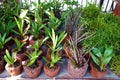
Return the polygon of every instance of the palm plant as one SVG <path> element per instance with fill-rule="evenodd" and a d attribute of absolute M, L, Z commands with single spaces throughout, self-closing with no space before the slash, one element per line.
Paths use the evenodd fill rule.
<path fill-rule="evenodd" d="M 6 43 L 10 40 L 11 40 L 11 37 L 6 38 L 6 33 L 4 33 L 3 36 L 0 34 L 0 49 L 3 49 Z"/>
<path fill-rule="evenodd" d="M 43 51 L 38 51 L 36 50 L 32 53 L 28 53 L 27 56 L 28 56 L 30 60 L 27 64 L 28 67 L 33 66 L 31 65 L 35 64 L 35 62 L 39 56 L 42 52 Z"/>
<path fill-rule="evenodd" d="M 27 17 L 26 17 L 28 10 L 22 10 L 22 11 L 19 17 L 17 19 L 15 16 L 15 21 L 16 21 L 19 32 L 18 32 L 14 30 L 12 31 L 15 33 L 21 36 L 22 37 L 24 37 L 25 33 L 26 35 L 29 28 L 29 26 L 27 26 L 24 30 L 24 20 L 28 22 L 29 22 L 29 18 Z"/>
<path fill-rule="evenodd" d="M 17 46 L 16 50 L 18 51 L 18 52 L 22 50 L 23 46 L 27 43 L 26 42 L 22 42 L 22 44 L 16 37 L 14 40 Z"/>

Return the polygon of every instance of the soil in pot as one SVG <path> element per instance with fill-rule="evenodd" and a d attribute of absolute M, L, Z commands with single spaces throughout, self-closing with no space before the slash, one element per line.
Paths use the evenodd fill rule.
<path fill-rule="evenodd" d="M 85 75 L 88 68 L 88 64 L 84 58 L 83 61 L 83 62 L 80 68 L 75 68 L 74 66 L 68 58 L 68 72 L 72 79 L 73 78 L 79 78 L 84 76 Z"/>
<path fill-rule="evenodd" d="M 44 63 L 44 70 L 45 74 L 49 77 L 53 77 L 57 76 L 60 70 L 60 65 L 58 64 L 56 64 L 56 66 L 52 68 L 50 68 L 50 65 L 46 63 L 45 65 Z"/>
<path fill-rule="evenodd" d="M 29 78 L 37 78 L 40 74 L 42 70 L 42 66 L 43 64 L 40 60 L 36 60 L 38 61 L 33 65 L 30 67 L 27 66 L 27 63 L 30 61 L 28 60 L 27 59 L 23 65 L 24 70 L 26 74 Z"/>
<path fill-rule="evenodd" d="M 103 72 L 99 70 L 99 68 L 97 67 L 98 66 L 93 63 L 93 61 L 90 61 L 90 67 L 91 67 L 91 69 L 90 72 L 92 76 L 96 77 L 96 78 L 103 78 L 107 73 L 108 72 L 108 69 L 106 71 L 103 71 Z M 97 67 L 97 68 L 96 68 Z"/>
<path fill-rule="evenodd" d="M 5 67 L 5 62 L 2 56 L 0 56 L 0 74 L 4 71 Z"/>
<path fill-rule="evenodd" d="M 20 74 L 21 74 L 22 70 L 22 65 L 20 61 L 17 61 L 13 64 L 15 65 L 6 64 L 5 69 L 7 70 L 8 74 L 10 74 L 12 76 L 16 76 Z"/>

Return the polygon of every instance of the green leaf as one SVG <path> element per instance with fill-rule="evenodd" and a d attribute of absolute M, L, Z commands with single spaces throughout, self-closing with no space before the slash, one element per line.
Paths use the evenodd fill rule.
<path fill-rule="evenodd" d="M 103 64 L 106 65 L 109 63 L 112 58 L 112 56 L 108 56 L 106 59 L 106 57 L 102 58 L 105 60 L 103 60 Z"/>
<path fill-rule="evenodd" d="M 92 48 L 93 54 L 97 56 L 98 57 L 102 57 L 102 55 L 99 49 L 97 48 Z"/>
<path fill-rule="evenodd" d="M 104 57 L 106 58 L 110 56 L 112 56 L 113 48 L 112 46 L 111 46 L 107 48 L 104 53 Z"/>
<path fill-rule="evenodd" d="M 95 63 L 96 64 L 99 66 L 100 66 L 100 61 L 94 54 L 90 53 L 92 58 L 92 59 Z"/>

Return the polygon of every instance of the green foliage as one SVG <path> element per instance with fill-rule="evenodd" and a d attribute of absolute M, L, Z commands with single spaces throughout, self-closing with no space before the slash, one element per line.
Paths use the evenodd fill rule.
<path fill-rule="evenodd" d="M 6 33 L 4 33 L 3 36 L 0 34 L 0 49 L 3 49 L 6 43 L 10 40 L 11 40 L 11 37 L 6 38 Z"/>
<path fill-rule="evenodd" d="M 118 75 L 119 73 L 120 75 L 120 55 L 115 55 L 117 56 L 113 56 L 113 57 L 110 64 L 110 69 L 114 71 L 114 73 Z"/>
<path fill-rule="evenodd" d="M 28 56 L 30 60 L 27 65 L 29 67 L 33 65 L 39 56 L 42 52 L 43 51 L 36 51 L 36 50 L 32 53 L 28 53 L 27 56 Z"/>
<path fill-rule="evenodd" d="M 92 58 L 92 59 L 96 65 L 98 65 L 100 67 L 100 71 L 105 71 L 108 63 L 109 63 L 112 58 L 113 52 L 113 47 L 111 46 L 107 47 L 106 45 L 105 49 L 102 47 L 98 49 L 99 48 L 92 48 L 92 52 L 90 52 L 90 54 Z"/>
<path fill-rule="evenodd" d="M 19 32 L 18 32 L 14 30 L 12 31 L 15 33 L 21 36 L 22 38 L 26 33 L 27 35 L 27 32 L 29 28 L 29 25 L 25 30 L 24 27 L 24 20 L 28 22 L 29 22 L 29 18 L 27 17 L 26 16 L 26 15 L 28 11 L 29 10 L 22 10 L 22 11 L 19 17 L 18 16 L 18 20 L 15 16 L 15 21 L 16 21 Z"/>
<path fill-rule="evenodd" d="M 14 65 L 14 59 L 15 61 L 14 54 L 10 55 L 11 54 L 7 51 L 9 50 L 6 50 L 6 55 L 4 55 L 4 59 L 8 64 L 13 65 Z"/>
<path fill-rule="evenodd" d="M 16 48 L 18 52 L 21 51 L 21 50 L 26 43 L 27 42 L 23 42 L 21 43 L 16 37 L 14 40 L 16 44 L 17 48 Z"/>

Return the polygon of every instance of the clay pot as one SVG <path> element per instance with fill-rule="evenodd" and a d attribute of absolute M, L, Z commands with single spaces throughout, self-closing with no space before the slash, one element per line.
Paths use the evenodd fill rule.
<path fill-rule="evenodd" d="M 26 53 L 22 52 L 24 53 L 16 53 L 16 59 L 21 60 L 19 61 L 24 61 L 28 59 L 28 56 L 27 58 Z"/>
<path fill-rule="evenodd" d="M 4 49 L 0 49 L 0 56 L 3 56 L 7 53 L 5 52 L 6 48 L 9 52 L 11 51 L 11 47 L 9 46 L 5 46 Z"/>
<path fill-rule="evenodd" d="M 115 9 L 113 10 L 113 14 L 118 15 L 116 16 L 120 16 L 120 0 L 118 0 L 118 4 L 117 2 Z"/>
<path fill-rule="evenodd" d="M 50 48 L 48 48 L 46 56 L 49 61 L 51 61 L 51 52 Z M 62 51 L 60 51 L 59 54 L 59 56 L 62 56 Z"/>
<path fill-rule="evenodd" d="M 72 78 L 79 78 L 84 76 L 85 75 L 88 68 L 88 63 L 87 65 L 85 58 L 84 61 L 84 65 L 83 66 L 79 68 L 75 68 L 74 66 L 68 58 L 68 72 Z"/>
<path fill-rule="evenodd" d="M 24 70 L 26 74 L 29 78 L 37 78 L 40 74 L 42 70 L 42 67 L 43 63 L 39 60 L 37 60 L 37 67 L 33 68 L 28 67 L 27 64 L 29 61 L 28 59 L 26 62 L 25 60 L 25 63 L 23 65 Z"/>
<path fill-rule="evenodd" d="M 107 74 L 108 70 L 108 68 L 106 71 L 102 72 L 98 71 L 97 68 L 94 67 L 94 65 L 93 61 L 90 61 L 90 65 L 91 69 L 90 71 L 91 75 L 97 78 L 102 78 Z"/>
<path fill-rule="evenodd" d="M 60 65 L 58 64 L 56 64 L 55 68 L 51 68 L 50 69 L 49 64 L 45 63 L 47 64 L 44 64 L 44 70 L 45 74 L 49 77 L 53 77 L 57 76 L 60 70 Z"/>
<path fill-rule="evenodd" d="M 5 67 L 6 71 L 7 69 L 8 74 L 10 74 L 12 76 L 16 76 L 20 74 L 21 74 L 22 70 L 22 65 L 20 61 L 16 61 L 14 65 L 11 65 L 7 63 Z"/>
<path fill-rule="evenodd" d="M 3 57 L 0 56 L 0 74 L 4 71 L 5 67 L 5 62 L 3 58 Z"/>

